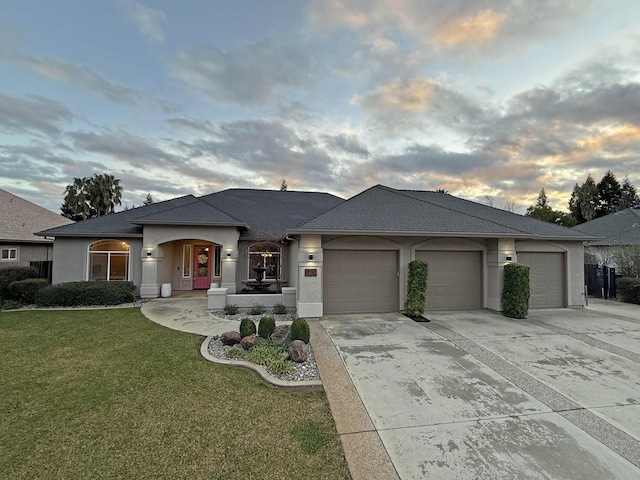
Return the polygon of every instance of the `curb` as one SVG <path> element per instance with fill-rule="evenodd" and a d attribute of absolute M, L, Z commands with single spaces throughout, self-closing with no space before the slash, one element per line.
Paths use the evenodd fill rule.
<path fill-rule="evenodd" d="M 244 368 L 254 371 L 266 382 L 275 386 L 282 388 L 296 390 L 296 389 L 311 390 L 322 389 L 323 385 L 321 380 L 291 381 L 280 380 L 272 375 L 262 366 L 249 362 L 240 360 L 222 359 L 212 356 L 208 351 L 208 345 L 215 336 L 208 336 L 201 345 L 200 350 L 201 355 L 208 361 L 225 365 Z"/>

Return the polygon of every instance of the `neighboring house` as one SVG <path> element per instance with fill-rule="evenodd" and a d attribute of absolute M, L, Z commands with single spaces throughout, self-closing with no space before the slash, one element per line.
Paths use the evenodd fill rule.
<path fill-rule="evenodd" d="M 501 311 L 502 267 L 510 261 L 532 266 L 532 306 L 537 307 L 583 306 L 583 241 L 593 238 L 580 232 L 436 192 L 398 190 L 378 185 L 346 200 L 324 193 L 231 189 L 197 198 L 190 195 L 41 232 L 55 237 L 54 284 L 75 280 L 132 280 L 142 298 L 158 297 L 163 284 L 170 283 L 174 291 L 209 288 L 213 282 L 221 287 L 208 293 L 231 295 L 242 290 L 255 276 L 254 268 L 264 268 L 267 282 L 280 281 L 294 291 L 299 316 L 317 317 L 323 314 L 400 311 L 404 305 L 408 263 L 416 258 L 429 262 L 428 310 L 488 308 Z"/>
<path fill-rule="evenodd" d="M 0 189 L 0 268 L 11 266 L 32 266 L 38 269 L 42 277 L 47 277 L 50 273 L 53 248 L 53 238 L 49 236 L 42 237 L 34 234 L 43 230 L 73 223 L 72 221 L 64 217 L 4 190 Z"/>
<path fill-rule="evenodd" d="M 629 251 L 640 248 L 640 209 L 628 208 L 573 227 L 574 230 L 599 238 L 586 244 L 586 253 L 593 255 L 591 261 L 611 267 L 618 268 L 615 260 L 619 257 L 620 249 Z"/>

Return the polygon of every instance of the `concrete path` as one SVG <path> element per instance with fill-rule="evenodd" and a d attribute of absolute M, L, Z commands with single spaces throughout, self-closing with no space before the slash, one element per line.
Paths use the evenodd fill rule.
<path fill-rule="evenodd" d="M 640 306 L 594 302 L 586 309 L 531 310 L 528 320 L 515 320 L 485 311 L 430 314 L 431 323 L 415 323 L 400 314 L 335 316 L 320 319 L 352 381 L 345 383 L 345 391 L 352 384 L 368 415 L 374 430 L 363 422 L 360 433 L 381 441 L 395 470 L 371 478 L 432 479 L 516 479 L 615 479 L 640 478 Z M 360 475 L 349 464 L 355 478 L 368 478 Z"/>

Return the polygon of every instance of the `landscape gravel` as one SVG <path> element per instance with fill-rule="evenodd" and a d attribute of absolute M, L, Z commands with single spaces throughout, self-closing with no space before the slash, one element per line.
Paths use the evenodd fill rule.
<path fill-rule="evenodd" d="M 321 380 L 311 345 L 307 344 L 308 358 L 306 362 L 300 363 L 292 362 L 293 367 L 291 372 L 278 374 L 268 371 L 274 377 L 284 381 L 300 381 Z M 280 315 L 268 313 L 261 315 L 249 315 L 245 313 L 240 313 L 236 315 L 226 315 L 221 312 L 215 312 L 213 315 L 222 319 L 229 320 L 235 320 L 239 323 L 242 318 L 250 318 L 258 325 L 260 318 L 264 316 L 269 316 L 273 317 L 277 325 L 286 324 L 290 324 L 296 317 L 295 313 L 289 313 Z M 208 352 L 212 357 L 229 360 L 225 353 L 232 347 L 224 345 L 216 335 L 210 342 L 208 346 Z M 235 348 L 240 348 L 238 344 Z"/>

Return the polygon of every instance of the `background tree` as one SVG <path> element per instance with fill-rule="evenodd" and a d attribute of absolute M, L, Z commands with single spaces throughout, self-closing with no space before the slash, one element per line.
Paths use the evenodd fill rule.
<path fill-rule="evenodd" d="M 280 187 L 280 191 L 287 191 L 287 189 L 288 187 L 285 179 L 283 179 Z"/>
<path fill-rule="evenodd" d="M 121 205 L 122 187 L 119 185 L 120 179 L 115 179 L 113 175 L 103 174 L 95 174 L 91 177 L 74 178 L 73 183 L 66 187 L 64 201 L 61 207 L 63 216 L 78 221 L 99 216 L 105 215 L 114 211 L 116 205 Z"/>
<path fill-rule="evenodd" d="M 626 175 L 621 186 L 621 197 L 619 205 L 620 210 L 628 208 L 640 208 L 640 200 L 638 197 L 635 187 L 631 183 L 628 177 Z"/>
<path fill-rule="evenodd" d="M 155 203 L 154 202 L 150 193 L 148 193 L 144 202 L 143 203 L 144 206 L 149 205 L 153 203 Z"/>
<path fill-rule="evenodd" d="M 597 185 L 590 174 L 582 185 L 575 184 L 569 203 L 569 208 L 572 215 L 576 220 L 578 224 L 631 207 L 640 208 L 640 202 L 636 190 L 626 176 L 621 186 L 614 173 L 609 169 Z"/>
<path fill-rule="evenodd" d="M 596 208 L 598 204 L 598 189 L 596 184 L 591 175 L 589 174 L 585 182 L 580 187 L 576 182 L 569 203 L 569 210 L 578 224 L 593 220 L 596 216 Z"/>
<path fill-rule="evenodd" d="M 542 187 L 535 205 L 529 206 L 527 209 L 526 215 L 540 220 L 569 227 L 574 226 L 576 223 L 575 219 L 568 213 L 552 209 L 548 202 L 544 188 Z"/>
<path fill-rule="evenodd" d="M 619 206 L 622 196 L 622 192 L 620 184 L 616 178 L 615 174 L 609 169 L 597 185 L 598 195 L 598 200 L 596 208 L 596 217 L 601 217 L 619 210 Z"/>

